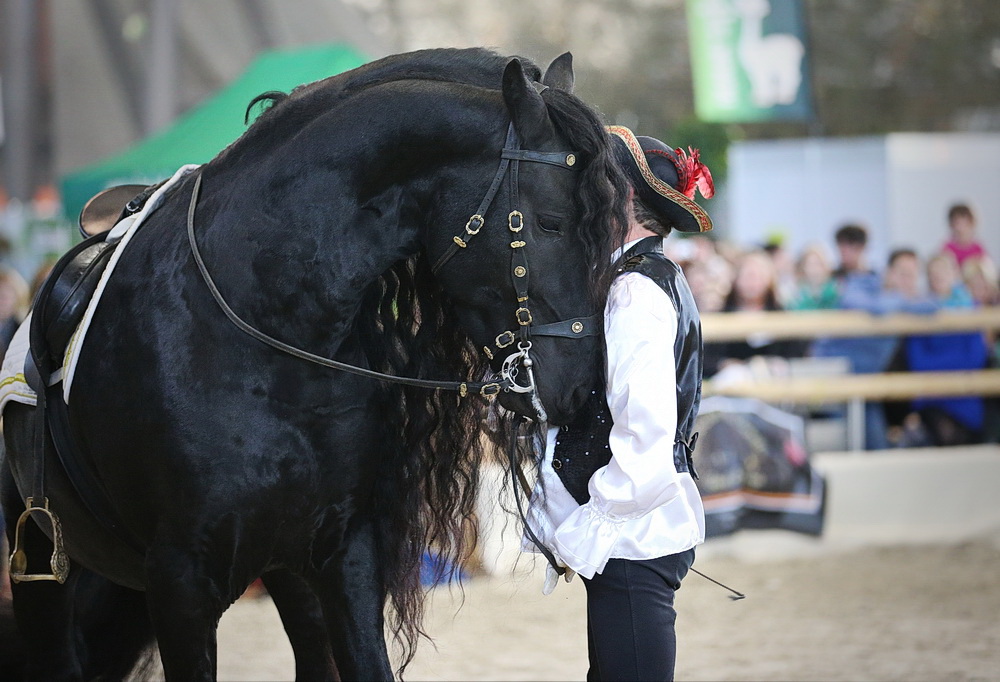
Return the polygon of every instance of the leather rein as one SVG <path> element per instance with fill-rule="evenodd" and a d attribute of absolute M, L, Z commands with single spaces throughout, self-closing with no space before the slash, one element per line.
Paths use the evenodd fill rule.
<path fill-rule="evenodd" d="M 199 170 L 193 186 L 187 217 L 187 233 L 192 254 L 202 277 L 216 302 L 233 325 L 251 337 L 286 354 L 326 367 L 377 380 L 421 388 L 454 391 L 464 398 L 472 391 L 486 397 L 495 397 L 501 390 L 529 394 L 539 421 L 548 421 L 545 412 L 538 398 L 531 356 L 531 335 L 576 338 L 598 335 L 598 315 L 569 319 L 542 325 L 535 325 L 528 305 L 528 267 L 524 241 L 517 235 L 524 227 L 524 216 L 518 209 L 518 165 L 520 161 L 543 163 L 574 171 L 577 158 L 574 152 L 546 152 L 522 150 L 512 122 L 509 127 L 499 166 L 487 193 L 461 233 L 453 238 L 450 247 L 431 267 L 435 275 L 453 256 L 465 249 L 485 224 L 485 217 L 506 177 L 509 184 L 509 199 L 508 228 L 513 236 L 510 245 L 512 252 L 511 274 L 517 298 L 516 318 L 519 326 L 518 331 L 503 331 L 494 339 L 497 349 L 504 349 L 517 342 L 517 350 L 505 357 L 500 373 L 490 381 L 480 382 L 429 380 L 387 374 L 314 354 L 276 339 L 247 323 L 229 305 L 214 282 L 198 246 L 195 234 L 195 215 L 203 174 Z M 525 369 L 527 384 L 517 383 L 520 367 Z M 482 349 L 490 359 L 495 357 L 488 345 Z"/>

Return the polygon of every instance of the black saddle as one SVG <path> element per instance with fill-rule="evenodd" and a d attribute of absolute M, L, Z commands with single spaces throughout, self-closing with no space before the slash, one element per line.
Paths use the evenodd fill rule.
<path fill-rule="evenodd" d="M 71 337 L 83 316 L 117 243 L 106 241 L 107 232 L 122 218 L 138 212 L 160 184 L 147 187 L 142 185 L 123 185 L 107 189 L 91 198 L 81 212 L 79 224 L 81 232 L 87 239 L 72 248 L 59 259 L 35 297 L 30 332 L 30 344 L 32 359 L 43 376 L 61 366 L 65 351 Z"/>
<path fill-rule="evenodd" d="M 62 365 L 63 356 L 70 339 L 81 320 L 112 254 L 119 242 L 106 242 L 106 233 L 100 233 L 83 241 L 72 248 L 59 259 L 35 297 L 30 330 L 30 345 L 32 358 L 38 368 L 53 371 Z"/>

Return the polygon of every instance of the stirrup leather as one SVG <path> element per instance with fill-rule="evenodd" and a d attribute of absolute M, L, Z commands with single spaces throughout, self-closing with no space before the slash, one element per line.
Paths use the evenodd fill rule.
<path fill-rule="evenodd" d="M 61 525 L 56 514 L 50 511 L 48 498 L 43 496 L 43 506 L 36 506 L 34 497 L 28 497 L 26 501 L 26 509 L 19 517 L 16 526 L 14 547 L 10 559 L 10 579 L 15 583 L 37 581 L 55 581 L 61 584 L 66 581 L 70 568 L 69 559 L 64 549 Z M 36 512 L 48 517 L 52 527 L 53 552 L 50 561 L 51 573 L 27 574 L 27 556 L 22 546 L 22 527 L 30 516 Z"/>

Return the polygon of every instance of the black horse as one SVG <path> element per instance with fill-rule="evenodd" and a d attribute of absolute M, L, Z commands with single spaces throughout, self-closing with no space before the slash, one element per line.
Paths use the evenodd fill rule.
<path fill-rule="evenodd" d="M 601 336 L 535 335 L 600 312 L 613 248 L 626 226 L 624 181 L 615 167 L 600 118 L 573 94 L 569 55 L 556 60 L 543 77 L 532 63 L 479 50 L 427 50 L 391 57 L 284 94 L 266 94 L 271 105 L 236 143 L 182 181 L 133 237 L 110 280 L 82 350 L 69 407 L 70 427 L 125 533 L 137 546 L 91 516 L 46 441 L 46 492 L 60 520 L 73 568 L 66 584 L 31 582 L 13 586 L 17 622 L 29 646 L 29 676 L 49 680 L 123 673 L 144 640 L 142 626 L 148 612 L 168 680 L 214 678 L 216 625 L 223 611 L 260 575 L 272 591 L 294 646 L 299 676 L 331 676 L 330 653 L 344 678 L 383 679 L 393 676 L 383 635 L 385 603 L 408 662 L 421 630 L 420 557 L 429 544 L 454 561 L 462 558 L 475 492 L 487 398 L 382 381 L 318 365 L 251 338 L 229 320 L 206 284 L 206 273 L 218 287 L 218 297 L 252 328 L 315 355 L 397 376 L 473 383 L 500 372 L 500 402 L 509 412 L 565 423 L 588 395 L 602 366 Z M 11 403 L 3 412 L 9 469 L 4 478 L 4 511 L 11 524 L 23 510 L 32 475 L 33 408 Z M 31 561 L 45 563 L 52 546 L 33 526 L 25 544 Z"/>

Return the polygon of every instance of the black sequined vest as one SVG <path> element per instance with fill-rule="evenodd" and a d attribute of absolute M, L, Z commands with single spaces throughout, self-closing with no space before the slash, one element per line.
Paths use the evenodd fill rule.
<path fill-rule="evenodd" d="M 700 403 L 702 374 L 702 346 L 700 320 L 696 305 L 687 283 L 679 267 L 663 255 L 661 237 L 648 237 L 633 246 L 618 260 L 617 275 L 637 272 L 653 280 L 669 297 L 678 315 L 678 325 L 674 348 L 678 418 L 673 457 L 676 470 L 696 475 L 691 457 L 698 434 L 691 434 Z M 588 484 L 593 474 L 611 460 L 609 437 L 612 422 L 603 388 L 594 393 L 571 424 L 561 427 L 558 433 L 552 465 L 563 484 L 578 503 L 583 504 L 589 500 Z"/>

